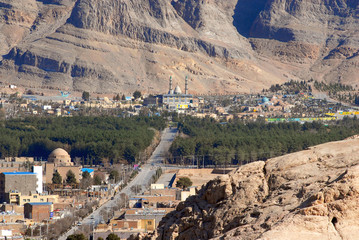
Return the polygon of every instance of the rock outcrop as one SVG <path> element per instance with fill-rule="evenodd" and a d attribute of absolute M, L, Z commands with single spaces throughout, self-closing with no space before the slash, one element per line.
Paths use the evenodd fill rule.
<path fill-rule="evenodd" d="M 254 162 L 239 168 L 227 177 L 220 178 L 209 182 L 194 196 L 181 203 L 176 210 L 170 213 L 161 221 L 155 234 L 148 236 L 137 236 L 137 239 L 274 239 L 356 239 L 359 233 L 359 225 L 357 221 L 359 214 L 359 155 L 359 138 L 328 143 L 313 147 L 308 150 L 279 157 L 263 162 Z"/>
<path fill-rule="evenodd" d="M 218 1 L 176 0 L 24 0 L 20 2 L 12 0 L 0 0 L 0 76 L 2 82 L 37 88 L 43 87 L 67 90 L 84 90 L 101 93 L 110 92 L 131 92 L 137 89 L 145 92 L 162 93 L 166 91 L 168 76 L 173 75 L 175 80 L 183 84 L 184 76 L 189 75 L 192 93 L 223 93 L 246 92 L 267 87 L 275 83 L 280 83 L 290 79 L 305 80 L 312 78 L 319 80 L 347 83 L 355 85 L 359 79 L 357 72 L 359 64 L 358 3 L 353 0 L 305 0 L 225 0 Z"/>

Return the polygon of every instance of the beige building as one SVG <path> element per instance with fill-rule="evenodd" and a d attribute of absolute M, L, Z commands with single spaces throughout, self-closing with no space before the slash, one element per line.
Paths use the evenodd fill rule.
<path fill-rule="evenodd" d="M 10 204 L 24 205 L 25 203 L 36 202 L 48 202 L 57 203 L 58 201 L 58 195 L 54 195 L 40 194 L 35 192 L 31 192 L 30 195 L 24 195 L 19 192 L 10 192 L 9 195 Z"/>
<path fill-rule="evenodd" d="M 5 157 L 5 162 L 18 162 L 23 163 L 28 162 L 32 163 L 34 162 L 34 158 L 32 157 Z"/>
<path fill-rule="evenodd" d="M 63 149 L 59 148 L 58 148 L 51 152 L 48 158 L 48 163 L 54 163 L 56 167 L 57 166 L 73 166 L 73 162 L 71 162 L 71 158 L 69 154 Z"/>
<path fill-rule="evenodd" d="M 45 177 L 46 183 L 52 183 L 52 178 L 54 173 L 57 172 L 61 175 L 63 181 L 65 181 L 67 177 L 66 174 L 71 170 L 75 175 L 77 182 L 79 182 L 80 181 L 82 177 L 81 166 L 74 166 L 74 164 L 71 160 L 71 159 L 70 155 L 63 149 L 59 148 L 53 151 L 49 156 L 48 161 L 45 165 Z"/>
<path fill-rule="evenodd" d="M 186 190 L 179 190 L 177 193 L 177 197 L 176 195 L 177 200 L 184 201 L 190 196 L 192 196 L 196 194 L 196 187 L 190 187 Z"/>

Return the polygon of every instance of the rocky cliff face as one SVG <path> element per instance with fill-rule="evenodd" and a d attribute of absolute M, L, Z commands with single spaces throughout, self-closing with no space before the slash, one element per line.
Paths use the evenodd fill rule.
<path fill-rule="evenodd" d="M 359 158 L 357 153 L 359 149 L 359 138 L 329 143 L 313 147 L 308 150 L 268 160 L 267 162 L 255 162 L 241 167 L 226 177 L 221 178 L 211 181 L 202 188 L 197 195 L 180 204 L 175 211 L 168 214 L 160 223 L 157 232 L 151 236 L 137 236 L 137 239 L 279 239 L 356 239 L 359 229 L 357 222 L 359 215 L 358 205 L 359 201 Z"/>
<path fill-rule="evenodd" d="M 176 82 L 183 84 L 184 76 L 189 75 L 192 93 L 237 92 L 245 92 L 251 89 L 259 89 L 291 79 L 307 79 L 311 78 L 355 84 L 359 80 L 356 71 L 359 65 L 358 60 L 358 1 L 328 0 L 324 1 L 314 0 L 307 1 L 295 0 L 228 0 L 224 1 L 166 0 L 26 0 L 19 2 L 12 0 L 0 0 L 0 39 L 2 59 L 0 63 L 0 76 L 3 82 L 19 84 L 31 87 L 44 87 L 67 90 L 86 90 L 94 92 L 130 92 L 137 89 L 153 93 L 165 93 L 169 75 L 173 75 Z"/>

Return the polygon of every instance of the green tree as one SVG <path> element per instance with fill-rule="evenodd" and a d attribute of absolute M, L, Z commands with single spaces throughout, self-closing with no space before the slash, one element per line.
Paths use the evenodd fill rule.
<path fill-rule="evenodd" d="M 82 99 L 85 101 L 89 101 L 90 97 L 90 96 L 89 92 L 85 91 L 82 93 Z"/>
<path fill-rule="evenodd" d="M 126 99 L 125 95 L 123 94 L 121 98 L 121 100 L 125 101 Z"/>
<path fill-rule="evenodd" d="M 67 179 L 66 177 L 66 183 L 69 184 L 76 184 L 77 182 L 75 174 L 70 170 L 69 170 L 66 175 Z"/>
<path fill-rule="evenodd" d="M 62 178 L 60 174 L 56 171 L 56 172 L 53 173 L 52 182 L 54 184 L 62 184 Z"/>
<path fill-rule="evenodd" d="M 112 180 L 112 179 L 116 182 L 118 182 L 119 178 L 119 172 L 116 170 L 111 170 L 109 175 L 109 179 Z"/>
<path fill-rule="evenodd" d="M 91 186 L 93 181 L 89 173 L 90 172 L 84 171 L 86 172 L 83 172 L 81 181 L 80 182 L 80 188 L 82 189 L 86 189 L 90 186 Z"/>
<path fill-rule="evenodd" d="M 124 151 L 123 157 L 130 163 L 131 163 L 135 162 L 136 158 L 136 148 L 133 146 L 127 146 Z"/>
<path fill-rule="evenodd" d="M 95 185 L 101 185 L 102 184 L 102 180 L 100 176 L 97 174 L 94 176 L 94 182 L 93 180 L 94 184 Z"/>
<path fill-rule="evenodd" d="M 87 239 L 84 234 L 75 234 L 68 236 L 66 240 L 87 240 Z"/>
<path fill-rule="evenodd" d="M 88 171 L 84 171 L 82 174 L 82 178 L 87 179 L 85 178 L 90 178 L 91 177 L 89 172 Z"/>
<path fill-rule="evenodd" d="M 176 184 L 176 188 L 177 187 L 184 189 L 189 187 L 192 186 L 193 183 L 192 182 L 188 177 L 182 177 L 180 178 L 179 178 Z"/>
<path fill-rule="evenodd" d="M 134 99 L 137 99 L 141 97 L 142 95 L 140 91 L 136 90 L 133 94 Z"/>
<path fill-rule="evenodd" d="M 355 105 L 359 105 L 359 97 L 357 96 L 355 96 Z"/>
<path fill-rule="evenodd" d="M 110 233 L 106 238 L 106 240 L 121 240 L 120 237 L 119 237 L 115 234 L 114 233 Z"/>

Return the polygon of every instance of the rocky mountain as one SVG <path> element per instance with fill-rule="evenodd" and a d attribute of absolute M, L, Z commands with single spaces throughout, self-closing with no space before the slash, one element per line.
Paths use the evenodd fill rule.
<path fill-rule="evenodd" d="M 356 239 L 359 233 L 359 226 L 357 222 L 359 215 L 359 158 L 356 154 L 359 150 L 359 138 L 329 143 L 312 147 L 307 150 L 271 159 L 265 162 L 256 162 L 242 166 L 228 176 L 213 180 L 204 185 L 197 195 L 189 198 L 178 206 L 176 210 L 168 214 L 160 223 L 156 232 L 150 236 L 140 235 L 131 239 L 244 239 L 248 240 L 257 239 L 295 240 L 304 239 Z"/>
<path fill-rule="evenodd" d="M 359 5 L 356 0 L 206 0 L 26 0 L 19 1 L 8 0 L 0 0 L 0 82 L 11 83 L 33 88 L 44 88 L 77 91 L 85 90 L 98 93 L 129 92 L 136 90 L 153 93 L 164 93 L 167 89 L 169 75 L 174 76 L 175 82 L 184 85 L 184 77 L 188 74 L 190 81 L 190 93 L 229 93 L 259 90 L 274 83 L 281 83 L 290 79 L 304 80 L 312 78 L 325 81 L 346 83 L 356 85 L 359 79 L 357 72 L 358 68 L 359 34 L 358 36 Z"/>

